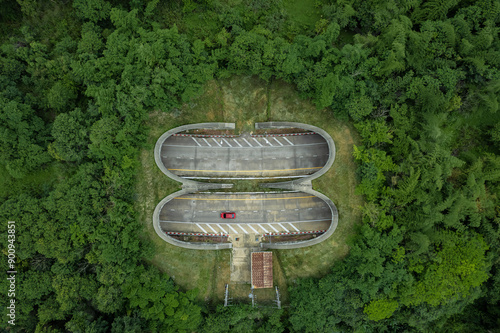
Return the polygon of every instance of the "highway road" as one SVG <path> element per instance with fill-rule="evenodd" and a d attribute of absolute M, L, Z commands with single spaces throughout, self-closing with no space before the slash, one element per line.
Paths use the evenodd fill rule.
<path fill-rule="evenodd" d="M 162 145 L 161 154 L 162 162 L 168 170 L 179 176 L 195 179 L 212 178 L 263 178 L 286 177 L 302 177 L 314 173 L 323 167 L 328 160 L 329 154 L 328 145 L 323 137 L 315 133 L 304 135 L 270 136 L 251 136 L 247 134 L 236 137 L 230 137 L 172 136 L 168 137 Z"/>
<path fill-rule="evenodd" d="M 165 204 L 160 211 L 160 226 L 164 232 L 213 233 L 238 234 L 259 234 L 283 232 L 291 232 L 324 230 L 328 229 L 332 218 L 330 209 L 326 202 L 315 196 L 302 192 L 279 192 L 275 193 L 195 193 L 177 197 Z M 225 211 L 236 212 L 236 219 L 220 219 L 220 213 Z"/>

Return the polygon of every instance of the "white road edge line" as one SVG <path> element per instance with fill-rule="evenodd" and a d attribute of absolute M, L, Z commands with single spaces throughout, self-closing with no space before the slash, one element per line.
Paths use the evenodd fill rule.
<path fill-rule="evenodd" d="M 331 221 L 331 218 L 323 218 L 325 219 L 307 220 L 298 221 L 282 222 L 283 223 L 301 223 L 316 222 Z M 158 222 L 165 223 L 191 223 L 187 221 L 177 221 L 165 220 L 161 220 Z M 217 224 L 214 222 L 200 222 L 198 223 L 207 224 Z M 275 222 L 265 223 L 267 224 L 276 224 L 281 225 L 281 223 Z"/>
<path fill-rule="evenodd" d="M 279 146 L 283 146 L 283 145 L 279 140 L 278 141 L 276 137 L 273 137 L 274 140 L 279 144 L 281 145 Z"/>
<path fill-rule="evenodd" d="M 200 228 L 204 233 L 208 233 L 207 232 L 200 224 L 196 223 L 196 226 Z"/>
<path fill-rule="evenodd" d="M 261 224 L 257 224 L 260 228 L 264 230 L 265 233 L 269 233 L 268 232 Z"/>
<path fill-rule="evenodd" d="M 253 146 L 244 138 L 241 138 L 251 147 L 255 147 Z"/>
<path fill-rule="evenodd" d="M 274 146 L 267 140 L 268 139 L 264 137 L 264 139 L 268 145 L 269 144 L 270 146 Z"/>
<path fill-rule="evenodd" d="M 260 233 L 252 227 L 251 224 L 247 224 L 248 227 L 252 229 L 255 233 Z"/>
<path fill-rule="evenodd" d="M 272 228 L 275 232 L 280 232 L 270 224 L 267 224 L 268 226 Z"/>
<path fill-rule="evenodd" d="M 278 223 L 279 226 L 287 232 L 289 232 L 289 230 L 284 227 L 281 223 Z"/>
<path fill-rule="evenodd" d="M 229 233 L 224 229 L 222 227 L 220 224 L 216 224 L 225 234 Z"/>
<path fill-rule="evenodd" d="M 201 147 L 202 145 L 193 137 L 191 137 L 197 145 Z"/>
<path fill-rule="evenodd" d="M 245 234 L 249 234 L 248 233 L 242 226 L 238 224 L 238 225 L 240 228 L 241 229 L 242 229 Z"/>
<path fill-rule="evenodd" d="M 257 142 L 257 144 L 261 147 L 263 147 L 262 143 L 261 145 L 260 142 L 258 142 L 255 138 L 251 138 L 256 142 Z"/>
<path fill-rule="evenodd" d="M 220 147 L 222 147 L 220 143 L 216 140 L 214 139 L 216 138 L 212 138 L 213 141 Z"/>

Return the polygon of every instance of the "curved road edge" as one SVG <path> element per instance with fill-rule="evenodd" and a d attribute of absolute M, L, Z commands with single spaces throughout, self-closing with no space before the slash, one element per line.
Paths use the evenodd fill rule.
<path fill-rule="evenodd" d="M 197 124 L 192 124 L 176 127 L 166 132 L 160 136 L 155 145 L 154 154 L 156 164 L 160 169 L 163 173 L 172 179 L 179 182 L 183 184 L 183 186 L 192 187 L 196 188 L 200 183 L 200 182 L 195 181 L 180 177 L 171 172 L 166 168 L 161 159 L 161 152 L 162 146 L 165 140 L 169 137 L 177 133 L 189 130 L 205 128 L 203 129 L 235 129 L 235 123 L 195 123 Z"/>
<path fill-rule="evenodd" d="M 335 205 L 328 197 L 321 193 L 316 191 L 311 188 L 301 187 L 300 190 L 301 191 L 314 195 L 318 197 L 327 203 L 331 211 L 332 215 L 332 220 L 330 225 L 327 231 L 321 235 L 317 237 L 310 240 L 302 241 L 289 242 L 275 243 L 261 243 L 260 246 L 266 249 L 294 249 L 299 248 L 306 247 L 317 244 L 324 241 L 332 235 L 336 229 L 338 225 L 338 211 Z M 290 188 L 294 189 L 298 189 L 291 185 Z"/>
<path fill-rule="evenodd" d="M 217 243 L 213 244 L 205 243 L 198 243 L 186 242 L 175 239 L 169 236 L 162 231 L 160 227 L 159 215 L 161 210 L 165 204 L 176 197 L 186 194 L 193 193 L 193 190 L 183 189 L 169 195 L 162 200 L 158 204 L 155 208 L 153 216 L 153 222 L 154 228 L 158 236 L 170 244 L 173 245 L 188 249 L 201 250 L 213 250 L 228 249 L 232 248 L 232 243 Z"/>
<path fill-rule="evenodd" d="M 258 129 L 286 128 L 299 128 L 311 131 L 316 133 L 320 135 L 324 138 L 328 145 L 329 151 L 329 157 L 326 164 L 322 168 L 316 172 L 308 176 L 300 178 L 295 180 L 271 184 L 265 184 L 265 187 L 272 187 L 277 184 L 284 185 L 297 185 L 305 182 L 309 182 L 321 176 L 327 172 L 333 164 L 336 154 L 336 149 L 334 141 L 330 135 L 325 131 L 318 127 L 302 123 L 292 122 L 262 122 L 260 123 L 255 123 L 255 128 Z"/>

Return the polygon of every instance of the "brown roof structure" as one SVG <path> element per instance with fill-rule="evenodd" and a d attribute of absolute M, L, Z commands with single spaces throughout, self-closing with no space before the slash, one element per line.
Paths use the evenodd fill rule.
<path fill-rule="evenodd" d="M 251 283 L 254 288 L 273 288 L 273 277 L 272 256 L 272 252 L 252 252 L 251 257 Z"/>

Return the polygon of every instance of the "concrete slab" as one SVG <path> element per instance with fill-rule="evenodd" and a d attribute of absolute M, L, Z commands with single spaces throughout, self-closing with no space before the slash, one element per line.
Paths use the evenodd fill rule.
<path fill-rule="evenodd" d="M 328 160 L 328 145 L 322 136 L 316 134 L 300 136 L 280 137 L 252 137 L 247 134 L 237 138 L 196 138 L 177 136 L 172 136 L 166 139 L 161 148 L 161 161 L 167 169 L 178 176 L 187 177 L 218 177 L 223 176 L 227 178 L 256 177 L 278 177 L 309 175 L 322 168 Z"/>

